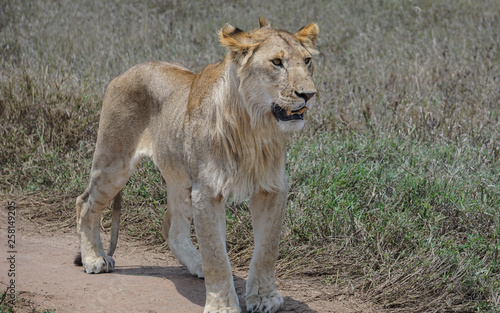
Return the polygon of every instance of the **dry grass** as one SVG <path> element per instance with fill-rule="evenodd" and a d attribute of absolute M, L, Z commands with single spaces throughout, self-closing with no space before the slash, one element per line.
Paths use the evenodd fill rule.
<path fill-rule="evenodd" d="M 312 20 L 320 26 L 319 55 L 316 59 L 316 81 L 319 93 L 318 104 L 308 117 L 307 129 L 292 137 L 288 159 L 291 191 L 278 268 L 279 275 L 308 274 L 348 292 L 362 293 L 385 307 L 400 312 L 482 312 L 499 310 L 500 190 L 499 182 L 500 124 L 500 9 L 496 1 L 363 1 L 348 3 L 340 1 L 286 2 L 206 1 L 202 3 L 186 1 L 94 1 L 7 1 L 0 5 L 0 197 L 24 199 L 26 205 L 34 207 L 33 218 L 74 227 L 73 200 L 85 187 L 96 137 L 101 99 L 108 81 L 134 64 L 154 59 L 179 62 L 197 71 L 222 58 L 224 51 L 216 41 L 216 32 L 227 22 L 244 29 L 254 28 L 260 15 L 268 16 L 273 26 L 294 31 Z M 126 212 L 122 226 L 129 235 L 161 243 L 159 232 L 166 202 L 163 180 L 150 162 L 144 162 L 125 188 Z M 252 233 L 245 204 L 228 209 L 228 240 L 232 262 L 246 267 L 252 250 Z"/>

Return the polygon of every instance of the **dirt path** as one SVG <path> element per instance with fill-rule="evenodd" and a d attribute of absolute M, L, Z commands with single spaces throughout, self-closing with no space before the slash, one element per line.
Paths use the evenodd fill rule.
<path fill-rule="evenodd" d="M 205 299 L 204 281 L 190 275 L 169 252 L 155 251 L 136 241 L 119 240 L 118 247 L 115 253 L 116 269 L 113 273 L 94 275 L 85 274 L 81 267 L 74 266 L 72 262 L 74 255 L 78 250 L 77 238 L 73 231 L 42 227 L 24 217 L 22 210 L 18 208 L 16 219 L 15 287 L 18 297 L 25 300 L 15 312 L 29 312 L 49 310 L 57 312 L 202 312 Z M 366 312 L 382 312 L 368 303 L 354 298 L 335 297 L 326 290 L 319 280 L 299 278 L 277 280 L 278 289 L 286 301 L 282 312 L 334 312 L 343 313 Z M 10 280 L 8 273 L 9 268 L 7 238 L 7 204 L 2 202 L 0 212 L 0 290 L 5 291 Z M 243 298 L 246 272 L 234 270 L 235 284 L 242 308 L 242 312 L 246 312 Z"/>

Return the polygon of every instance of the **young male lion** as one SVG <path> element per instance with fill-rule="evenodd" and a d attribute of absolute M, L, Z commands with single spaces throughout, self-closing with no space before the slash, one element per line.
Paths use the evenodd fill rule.
<path fill-rule="evenodd" d="M 254 233 L 255 247 L 246 288 L 247 309 L 253 312 L 276 312 L 282 306 L 283 300 L 276 290 L 274 277 L 282 222 L 287 200 L 287 182 L 285 172 L 285 134 L 300 129 L 304 126 L 304 113 L 313 103 L 316 90 L 312 79 L 313 67 L 311 55 L 317 53 L 315 47 L 319 31 L 316 24 L 310 23 L 294 34 L 271 27 L 262 17 L 259 28 L 249 33 L 226 24 L 219 33 L 219 40 L 229 51 L 222 62 L 209 65 L 197 74 L 179 65 L 160 62 L 143 63 L 130 69 L 109 84 L 103 101 L 96 147 L 88 187 L 76 202 L 78 231 L 81 241 L 81 260 L 87 273 L 109 272 L 114 269 L 113 255 L 117 240 L 121 190 L 143 156 L 151 157 L 160 170 L 167 184 L 168 208 L 164 226 L 164 234 L 172 251 L 178 259 L 192 274 L 205 278 L 207 299 L 204 312 L 240 312 L 225 244 L 225 204 L 228 197 L 238 200 L 250 195 L 250 208 Z M 112 237 L 108 253 L 104 253 L 99 226 L 102 210 L 114 198 Z M 190 225 L 193 218 L 200 250 L 200 254 L 190 240 Z"/>

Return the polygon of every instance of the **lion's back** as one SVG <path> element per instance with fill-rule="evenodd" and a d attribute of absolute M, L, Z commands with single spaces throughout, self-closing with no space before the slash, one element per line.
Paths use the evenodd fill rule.
<path fill-rule="evenodd" d="M 155 61 L 138 64 L 132 67 L 111 81 L 108 86 L 103 101 L 101 115 L 101 125 L 106 124 L 108 119 L 113 119 L 115 124 L 117 119 L 123 119 L 123 123 L 127 124 L 132 120 L 141 120 L 146 123 L 151 117 L 160 116 L 162 111 L 182 110 L 186 107 L 192 81 L 196 74 L 179 64 Z"/>

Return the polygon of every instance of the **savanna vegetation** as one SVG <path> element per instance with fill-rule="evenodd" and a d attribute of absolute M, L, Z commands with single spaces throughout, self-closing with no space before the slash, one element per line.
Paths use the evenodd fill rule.
<path fill-rule="evenodd" d="M 277 275 L 313 275 L 323 284 L 335 284 L 345 294 L 360 293 L 383 308 L 404 312 L 498 312 L 500 308 L 500 7 L 496 0 L 418 1 L 248 1 L 162 1 L 4 0 L 0 6 L 0 200 L 19 198 L 32 208 L 33 218 L 59 223 L 63 227 L 75 227 L 74 199 L 85 189 L 97 132 L 101 99 L 108 82 L 134 64 L 151 60 L 177 61 L 198 72 L 209 63 L 220 61 L 225 53 L 217 41 L 217 32 L 226 22 L 247 30 L 257 26 L 258 16 L 265 15 L 273 26 L 294 32 L 312 20 L 320 26 L 319 55 L 315 57 L 318 104 L 307 114 L 305 130 L 290 137 L 287 158 L 290 192 Z M 167 196 L 162 178 L 150 161 L 144 161 L 124 189 L 123 234 L 155 244 L 163 243 L 160 232 Z M 246 203 L 230 205 L 228 212 L 228 247 L 233 265 L 247 267 L 252 251 L 252 235 Z"/>

